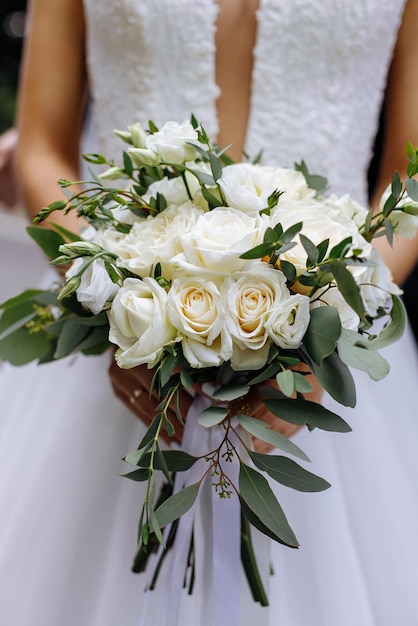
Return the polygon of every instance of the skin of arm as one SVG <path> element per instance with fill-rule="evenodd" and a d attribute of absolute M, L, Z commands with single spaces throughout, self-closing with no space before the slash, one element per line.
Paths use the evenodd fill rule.
<path fill-rule="evenodd" d="M 372 207 L 378 207 L 381 195 L 390 182 L 394 169 L 399 172 L 403 180 L 406 176 L 407 161 L 405 149 L 408 140 L 418 146 L 418 32 L 417 28 L 418 20 L 418 0 L 409 0 L 406 6 L 388 78 L 386 94 L 384 133 L 381 162 L 375 191 L 372 200 Z M 376 238 L 373 243 L 380 253 L 391 270 L 396 282 L 402 284 L 412 270 L 418 260 L 418 236 L 411 240 L 403 238 L 395 239 L 393 248 L 390 247 L 385 237 Z"/>
<path fill-rule="evenodd" d="M 24 48 L 19 94 L 17 121 L 19 139 L 16 156 L 16 169 L 23 200 L 30 216 L 34 216 L 42 207 L 61 197 L 62 193 L 57 184 L 58 179 L 78 180 L 79 175 L 80 138 L 86 100 L 85 39 L 84 18 L 81 0 L 32 0 L 30 8 L 29 29 Z M 58 213 L 53 214 L 53 221 L 75 231 L 80 231 L 81 223 L 75 216 Z"/>

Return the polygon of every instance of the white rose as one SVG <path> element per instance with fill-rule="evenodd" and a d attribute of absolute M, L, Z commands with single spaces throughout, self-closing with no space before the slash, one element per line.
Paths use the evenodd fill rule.
<path fill-rule="evenodd" d="M 262 222 L 259 217 L 250 217 L 241 212 L 231 208 L 219 207 L 212 211 L 202 214 L 188 232 L 180 236 L 183 252 L 173 260 L 182 274 L 194 275 L 216 280 L 216 276 L 220 279 L 227 274 L 244 269 L 250 263 L 239 256 L 261 242 Z"/>
<path fill-rule="evenodd" d="M 177 331 L 171 324 L 167 315 L 167 294 L 154 279 L 148 277 L 143 280 L 129 278 L 124 281 L 113 302 L 109 314 L 109 321 L 110 325 L 109 340 L 119 346 L 115 356 L 119 366 L 123 368 L 131 368 L 145 363 L 150 367 L 155 366 L 161 357 L 164 347 L 177 341 Z"/>
<path fill-rule="evenodd" d="M 358 228 L 364 225 L 366 219 L 369 211 L 369 209 L 361 205 L 347 194 L 339 197 L 332 195 L 326 200 L 325 205 L 331 207 L 337 207 L 341 210 L 345 217 L 353 221 Z"/>
<path fill-rule="evenodd" d="M 303 222 L 301 233 L 307 237 L 316 245 L 329 238 L 329 250 L 334 246 L 348 237 L 353 237 L 351 248 L 363 248 L 366 243 L 359 233 L 356 225 L 337 208 L 314 200 L 307 200 L 294 205 L 295 211 L 288 211 L 286 207 L 278 208 L 272 212 L 271 218 L 264 218 L 265 222 L 272 227 L 280 223 L 284 230 L 299 222 Z M 281 258 L 292 263 L 297 269 L 299 274 L 306 269 L 307 254 L 297 235 L 294 239 L 296 245 L 288 251 L 282 254 Z"/>
<path fill-rule="evenodd" d="M 364 303 L 367 314 L 374 317 L 378 309 L 387 305 L 388 299 L 390 294 L 399 295 L 403 292 L 393 281 L 392 275 L 379 253 L 376 249 L 369 245 L 367 251 L 366 258 L 374 264 L 370 266 L 355 266 L 350 269 L 356 281 L 360 288 L 360 292 Z"/>
<path fill-rule="evenodd" d="M 338 311 L 342 327 L 349 330 L 357 331 L 360 323 L 360 318 L 345 300 L 340 291 L 336 287 L 332 287 L 329 289 L 325 289 L 322 294 L 315 294 L 315 299 L 311 304 L 311 308 L 316 308 L 319 306 L 334 306 Z"/>
<path fill-rule="evenodd" d="M 254 215 L 267 208 L 269 196 L 276 190 L 283 191 L 285 199 L 290 201 L 313 195 L 315 193 L 307 187 L 306 182 L 302 174 L 293 170 L 271 167 L 266 167 L 244 163 L 231 165 L 224 168 L 218 183 L 221 187 L 228 205 L 250 215 Z"/>
<path fill-rule="evenodd" d="M 231 275 L 226 281 L 222 289 L 226 302 L 226 328 L 232 337 L 233 351 L 231 358 L 231 365 L 234 370 L 258 369 L 264 366 L 267 361 L 271 339 L 266 327 L 266 323 L 272 313 L 289 294 L 283 274 L 265 263 L 259 263 L 254 264 L 247 272 L 241 272 Z"/>
<path fill-rule="evenodd" d="M 118 265 L 126 268 L 136 275 L 144 277 L 151 274 L 156 264 L 160 262 L 162 269 L 162 275 L 169 280 L 172 274 L 173 258 L 183 250 L 181 243 L 181 237 L 190 230 L 203 213 L 203 210 L 189 201 L 180 206 L 171 206 L 154 217 L 149 217 L 135 222 L 128 234 L 122 234 L 109 230 L 104 233 L 102 239 L 103 247 L 119 256 Z"/>
<path fill-rule="evenodd" d="M 76 291 L 77 300 L 96 315 L 106 308 L 107 304 L 114 298 L 118 290 L 118 285 L 113 283 L 106 270 L 102 259 L 96 259 L 90 264 L 82 274 L 80 284 Z M 71 267 L 66 274 L 66 278 L 69 279 L 80 271 L 90 260 L 83 258 L 77 258 L 73 263 Z"/>
<path fill-rule="evenodd" d="M 168 315 L 171 322 L 182 335 L 182 342 L 183 354 L 192 367 L 197 368 L 219 366 L 231 356 L 231 344 L 224 332 L 224 313 L 221 295 L 216 285 L 212 282 L 197 278 L 182 277 L 174 280 L 168 294 Z"/>
<path fill-rule="evenodd" d="M 198 134 L 189 121 L 185 121 L 179 125 L 177 122 L 169 121 L 160 130 L 146 137 L 145 146 L 140 148 L 135 148 L 128 151 L 137 161 L 150 165 L 156 164 L 162 161 L 175 164 L 183 164 L 188 161 L 192 161 L 196 155 L 196 150 L 188 143 L 196 143 L 198 140 Z"/>
<path fill-rule="evenodd" d="M 189 201 L 189 196 L 184 182 L 181 176 L 170 179 L 166 177 L 151 184 L 143 198 L 145 202 L 149 202 L 152 197 L 156 197 L 157 193 L 163 195 L 168 205 L 173 204 L 180 205 Z M 208 205 L 201 192 L 201 188 L 197 177 L 187 171 L 185 174 L 188 188 L 192 197 L 193 203 L 208 211 Z M 204 170 L 203 165 L 199 170 Z"/>
<path fill-rule="evenodd" d="M 293 349 L 298 348 L 301 344 L 309 323 L 310 317 L 309 309 L 310 307 L 310 302 L 308 297 L 300 294 L 295 294 L 290 296 L 282 301 L 278 300 L 270 313 L 265 323 L 265 328 L 275 344 L 284 349 Z"/>

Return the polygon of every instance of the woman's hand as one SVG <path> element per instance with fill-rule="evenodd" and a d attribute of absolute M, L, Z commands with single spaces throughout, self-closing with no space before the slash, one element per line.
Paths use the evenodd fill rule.
<path fill-rule="evenodd" d="M 128 408 L 135 415 L 148 426 L 155 415 L 157 407 L 160 401 L 156 392 L 149 393 L 154 372 L 145 366 L 140 366 L 130 369 L 120 369 L 113 358 L 109 370 L 109 372 L 113 388 L 116 395 Z M 301 427 L 290 423 L 275 416 L 269 411 L 259 396 L 255 386 L 245 398 L 235 401 L 232 408 L 233 413 L 242 412 L 264 421 L 274 430 L 287 437 L 293 436 Z M 180 444 L 182 439 L 183 429 L 176 416 L 174 406 L 169 406 L 167 416 L 175 428 L 175 433 L 174 437 L 169 437 L 166 432 L 162 430 L 162 437 L 166 442 L 175 441 Z M 305 394 L 306 399 L 316 402 L 321 402 L 322 388 L 311 373 L 308 377 L 312 387 L 312 392 Z M 180 393 L 180 404 L 181 414 L 185 416 L 192 402 L 192 397 L 185 391 Z M 257 452 L 266 453 L 274 449 L 269 443 L 253 438 L 254 447 Z M 275 381 L 267 381 L 262 384 L 277 388 Z"/>

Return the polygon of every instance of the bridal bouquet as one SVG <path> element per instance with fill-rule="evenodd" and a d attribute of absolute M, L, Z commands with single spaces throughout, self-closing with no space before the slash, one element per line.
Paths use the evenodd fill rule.
<path fill-rule="evenodd" d="M 32 226 L 27 230 L 56 264 L 67 267 L 65 281 L 52 291 L 29 290 L 3 304 L 4 313 L 0 320 L 0 357 L 19 364 L 35 359 L 42 363 L 78 352 L 98 354 L 114 343 L 116 363 L 123 369 L 145 364 L 153 373 L 152 387 L 161 401 L 138 448 L 127 455 L 126 461 L 136 468 L 126 476 L 148 484 L 141 515 L 135 570 L 142 570 L 155 546 L 170 546 L 180 518 L 192 509 L 204 481 L 210 481 L 221 499 L 237 499 L 241 515 L 241 556 L 255 600 L 267 604 L 252 548 L 250 527 L 285 545 L 295 547 L 299 544 L 266 477 L 300 491 L 320 491 L 330 485 L 288 457 L 309 460 L 300 448 L 253 415 L 248 395 L 255 388 L 270 413 L 292 424 L 346 433 L 351 428 L 338 415 L 303 397 L 311 390 L 308 374 L 313 373 L 330 395 L 343 405 L 355 406 L 355 389 L 349 367 L 365 370 L 374 381 L 383 378 L 390 368 L 378 350 L 399 337 L 404 325 L 403 309 L 389 271 L 371 243 L 374 237 L 401 232 L 412 235 L 417 223 L 418 184 L 412 178 L 418 171 L 418 151 L 409 144 L 409 177 L 403 184 L 396 172 L 379 212 L 373 213 L 347 196 L 325 195 L 326 179 L 311 175 L 303 162 L 292 169 L 231 162 L 222 150 L 212 145 L 203 127 L 192 117 L 191 122 L 165 124 L 160 130 L 151 122 L 147 132 L 137 123 L 117 133 L 128 146 L 119 165 L 100 155 L 85 155 L 88 162 L 105 168 L 73 193 L 69 190 L 75 183 L 61 179 L 60 185 L 67 197 L 39 211 L 37 223 L 59 211 L 75 211 L 90 224 L 82 239 L 52 222 L 50 229 Z M 214 445 L 195 454 L 183 446 L 167 450 L 161 443 L 161 435 L 172 436 L 185 419 L 178 400 L 182 392 L 205 399 L 198 411 L 190 412 L 185 427 L 196 424 L 219 435 Z M 286 454 L 262 454 L 253 450 L 252 437 L 267 443 Z M 172 487 L 159 493 L 155 486 L 156 472 L 163 474 Z M 199 469 L 193 482 L 182 480 L 192 467 Z M 168 406 L 175 406 L 176 424 L 168 415 Z M 228 470 L 234 463 L 238 468 L 236 479 Z"/>

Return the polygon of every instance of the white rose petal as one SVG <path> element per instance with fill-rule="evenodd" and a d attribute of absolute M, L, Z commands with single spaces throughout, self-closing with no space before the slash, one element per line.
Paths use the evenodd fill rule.
<path fill-rule="evenodd" d="M 135 222 L 128 234 L 122 234 L 109 230 L 103 235 L 102 244 L 104 248 L 118 255 L 118 266 L 127 268 L 136 275 L 143 277 L 151 275 L 156 264 L 160 262 L 162 269 L 162 274 L 166 279 L 171 280 L 174 257 L 182 252 L 181 237 L 189 231 L 203 213 L 203 209 L 197 207 L 189 201 L 180 206 L 172 205 L 155 217 L 149 217 Z"/>
<path fill-rule="evenodd" d="M 219 207 L 207 213 L 202 214 L 190 230 L 180 237 L 183 253 L 173 260 L 183 274 L 197 275 L 214 279 L 216 275 L 220 278 L 233 272 L 243 269 L 252 263 L 239 257 L 242 254 L 256 245 L 261 241 L 262 223 L 261 219 L 257 217 L 250 217 L 231 208 Z"/>
<path fill-rule="evenodd" d="M 216 285 L 212 282 L 197 278 L 182 277 L 173 281 L 168 296 L 168 313 L 170 321 L 182 335 L 183 354 L 192 367 L 198 368 L 216 366 L 229 359 L 232 350 L 228 336 L 223 332 L 224 326 L 224 313 L 221 295 Z"/>
<path fill-rule="evenodd" d="M 150 367 L 155 366 L 161 357 L 164 347 L 173 343 L 178 339 L 176 330 L 170 323 L 167 313 L 167 294 L 154 279 L 150 278 L 139 279 L 127 278 L 113 301 L 109 314 L 110 329 L 109 340 L 119 346 L 115 356 L 119 366 L 123 368 L 130 368 L 142 364 L 146 364 Z"/>
<path fill-rule="evenodd" d="M 233 275 L 227 280 L 223 288 L 226 301 L 226 327 L 232 338 L 234 350 L 231 359 L 231 365 L 235 370 L 257 369 L 263 366 L 267 360 L 271 338 L 266 329 L 266 323 L 270 315 L 283 299 L 287 299 L 289 295 L 283 274 L 264 263 L 256 263 L 246 272 L 240 272 Z"/>
<path fill-rule="evenodd" d="M 169 163 L 179 164 L 183 164 L 194 159 L 196 155 L 196 151 L 189 143 L 198 143 L 198 134 L 189 121 L 185 121 L 180 124 L 170 121 L 165 124 L 159 131 L 148 136 L 146 142 L 146 147 L 150 150 L 159 155 L 165 161 Z"/>
<path fill-rule="evenodd" d="M 113 300 L 118 290 L 118 285 L 113 283 L 106 270 L 102 259 L 95 259 L 82 274 L 80 284 L 76 291 L 77 300 L 93 313 L 97 315 L 106 308 L 109 302 Z M 89 260 L 78 258 L 73 263 L 71 267 L 66 274 L 67 280 L 75 275 L 86 265 Z"/>
<path fill-rule="evenodd" d="M 270 313 L 265 323 L 266 330 L 276 345 L 284 349 L 293 349 L 298 348 L 301 344 L 309 323 L 310 317 L 309 310 L 310 302 L 308 297 L 300 294 L 295 294 L 290 296 L 282 301 L 277 302 L 275 306 Z"/>
<path fill-rule="evenodd" d="M 309 189 L 302 174 L 293 170 L 271 167 L 265 167 L 245 163 L 231 165 L 224 168 L 221 177 L 218 182 L 222 189 L 228 205 L 250 215 L 254 215 L 267 208 L 269 196 L 276 190 L 282 191 L 286 200 L 291 201 L 298 200 L 303 197 L 311 197 L 315 192 Z"/>

